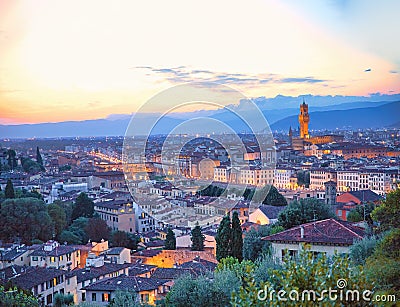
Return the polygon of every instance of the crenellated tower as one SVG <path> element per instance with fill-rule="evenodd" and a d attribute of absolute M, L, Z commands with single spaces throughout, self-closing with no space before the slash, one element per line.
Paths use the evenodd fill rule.
<path fill-rule="evenodd" d="M 300 106 L 299 122 L 300 126 L 300 138 L 304 139 L 305 138 L 309 138 L 308 127 L 309 122 L 310 120 L 308 110 L 308 104 L 306 104 L 303 98 L 303 102 Z"/>

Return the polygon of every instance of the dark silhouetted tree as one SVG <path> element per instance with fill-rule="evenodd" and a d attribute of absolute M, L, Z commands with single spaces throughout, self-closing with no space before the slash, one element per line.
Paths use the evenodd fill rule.
<path fill-rule="evenodd" d="M 77 218 L 82 217 L 90 218 L 93 217 L 94 211 L 94 204 L 92 200 L 86 194 L 82 192 L 78 197 L 75 202 L 75 204 L 72 212 L 71 219 L 74 220 Z"/>
<path fill-rule="evenodd" d="M 54 225 L 48 213 L 44 202 L 35 198 L 21 198 L 17 199 L 10 199 L 6 200 L 1 204 L 0 215 L 0 238 L 7 242 L 11 241 L 17 237 L 21 239 L 23 243 L 30 244 L 34 239 L 38 239 L 42 241 L 47 241 L 52 237 L 53 233 Z"/>
<path fill-rule="evenodd" d="M 99 218 L 90 218 L 88 221 L 87 225 L 85 228 L 85 230 L 89 239 L 89 240 L 98 242 L 102 240 L 103 239 L 107 241 L 110 235 L 110 230 L 105 221 Z"/>
<path fill-rule="evenodd" d="M 15 193 L 12 181 L 9 179 L 8 178 L 5 190 L 5 198 L 7 199 L 11 199 L 15 198 Z"/>
<path fill-rule="evenodd" d="M 55 235 L 58 239 L 58 237 L 65 228 L 67 224 L 66 218 L 66 214 L 63 208 L 57 204 L 53 203 L 48 205 L 47 208 L 48 213 L 52 220 L 55 226 L 54 231 L 55 229 Z"/>
<path fill-rule="evenodd" d="M 8 165 L 12 170 L 16 168 L 17 167 L 17 163 L 16 154 L 15 150 L 11 149 L 10 148 L 7 152 L 8 158 L 7 156 Z"/>
<path fill-rule="evenodd" d="M 302 199 L 299 201 L 295 201 L 291 203 L 279 214 L 278 219 L 278 223 L 286 229 L 287 229 L 306 223 L 310 222 L 314 220 L 321 220 L 329 218 L 334 218 L 336 217 L 332 210 L 330 206 L 316 199 L 312 198 Z"/>
<path fill-rule="evenodd" d="M 238 259 L 240 262 L 243 258 L 243 237 L 241 225 L 238 215 L 238 211 L 234 211 L 232 217 L 232 227 L 231 248 L 231 256 Z"/>
<path fill-rule="evenodd" d="M 203 251 L 204 249 L 204 243 L 205 237 L 202 233 L 202 230 L 200 226 L 198 225 L 197 225 L 192 229 L 191 234 L 191 239 L 192 243 L 191 250 L 196 251 Z"/>
<path fill-rule="evenodd" d="M 36 162 L 42 166 L 43 166 L 43 160 L 41 154 L 39 150 L 39 147 L 37 147 L 36 154 Z"/>
<path fill-rule="evenodd" d="M 166 237 L 165 245 L 164 249 L 169 250 L 175 250 L 176 248 L 176 238 L 174 232 L 173 233 L 172 228 L 168 228 L 167 234 Z"/>
<path fill-rule="evenodd" d="M 225 215 L 222 220 L 217 231 L 216 240 L 216 257 L 218 261 L 231 255 L 231 238 L 232 236 L 231 223 L 229 215 Z"/>

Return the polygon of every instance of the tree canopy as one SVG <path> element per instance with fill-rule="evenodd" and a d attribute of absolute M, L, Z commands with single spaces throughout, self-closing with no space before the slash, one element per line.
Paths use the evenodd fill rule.
<path fill-rule="evenodd" d="M 39 304 L 37 298 L 32 295 L 28 294 L 27 294 L 23 291 L 16 288 L 9 289 L 7 290 L 2 286 L 0 286 L 0 306 L 3 307 L 17 307 L 24 306 L 35 307 L 39 307 Z"/>
<path fill-rule="evenodd" d="M 81 192 L 83 193 L 80 193 L 75 202 L 75 204 L 73 208 L 72 213 L 71 219 L 74 220 L 80 217 L 90 218 L 93 217 L 94 211 L 94 204 L 92 200 L 86 195 L 88 194 Z"/>
<path fill-rule="evenodd" d="M 191 234 L 191 239 L 192 243 L 191 250 L 196 251 L 203 251 L 204 249 L 204 245 L 205 237 L 202 233 L 202 230 L 200 226 L 198 225 L 197 225 L 192 229 Z"/>
<path fill-rule="evenodd" d="M 45 203 L 41 200 L 34 198 L 20 198 L 18 199 L 10 199 L 6 200 L 1 204 L 0 215 L 0 238 L 8 242 L 16 238 L 20 238 L 24 244 L 30 244 L 34 239 L 38 239 L 42 241 L 46 241 L 53 237 L 54 225 L 47 211 Z"/>
<path fill-rule="evenodd" d="M 286 229 L 287 229 L 306 223 L 310 222 L 314 220 L 321 220 L 329 218 L 334 218 L 336 217 L 332 210 L 330 206 L 316 199 L 312 198 L 307 198 L 305 199 L 300 199 L 300 201 L 295 201 L 291 203 L 279 214 L 278 219 L 278 223 Z"/>
<path fill-rule="evenodd" d="M 176 248 L 176 238 L 174 233 L 172 229 L 172 228 L 169 227 L 167 232 L 165 244 L 164 249 L 169 250 L 175 250 Z"/>
<path fill-rule="evenodd" d="M 12 181 L 9 179 L 8 178 L 7 183 L 5 189 L 5 198 L 7 199 L 11 199 L 15 198 L 15 193 Z"/>
<path fill-rule="evenodd" d="M 47 208 L 48 213 L 54 225 L 55 235 L 57 239 L 58 237 L 65 228 L 67 224 L 66 216 L 65 212 L 63 208 L 57 204 L 53 203 L 48 205 Z"/>
<path fill-rule="evenodd" d="M 393 228 L 400 228 L 400 189 L 399 189 L 387 194 L 386 198 L 381 205 L 377 206 L 371 214 L 373 220 L 380 224 L 379 229 L 380 231 L 384 231 Z"/>
<path fill-rule="evenodd" d="M 231 237 L 231 224 L 230 217 L 229 215 L 225 215 L 219 225 L 219 227 L 217 231 L 216 240 L 216 257 L 218 261 L 231 255 L 231 243 L 230 245 Z"/>
<path fill-rule="evenodd" d="M 110 230 L 106 222 L 100 218 L 95 217 L 89 219 L 87 224 L 85 228 L 86 233 L 90 241 L 100 242 L 103 239 L 107 241 L 110 235 Z"/>
<path fill-rule="evenodd" d="M 231 248 L 231 256 L 239 260 L 240 262 L 243 258 L 243 237 L 241 225 L 238 215 L 238 211 L 234 211 L 232 215 L 232 227 Z"/>

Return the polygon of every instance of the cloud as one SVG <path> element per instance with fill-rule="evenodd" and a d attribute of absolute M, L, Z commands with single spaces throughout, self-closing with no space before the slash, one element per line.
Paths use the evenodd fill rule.
<path fill-rule="evenodd" d="M 318 79 L 311 76 L 303 77 L 285 77 L 274 74 L 247 74 L 237 73 L 213 72 L 209 70 L 195 69 L 193 70 L 184 66 L 173 68 L 158 68 L 147 66 L 135 67 L 138 69 L 143 69 L 150 71 L 150 75 L 153 74 L 158 75 L 173 83 L 181 83 L 197 81 L 204 82 L 212 82 L 229 85 L 229 84 L 234 85 L 257 86 L 269 83 L 320 83 L 327 82 L 330 80 Z"/>
<path fill-rule="evenodd" d="M 399 72 L 395 70 L 390 70 L 389 72 L 392 74 L 398 74 Z"/>
<path fill-rule="evenodd" d="M 327 80 L 320 79 L 316 79 L 312 77 L 306 77 L 304 78 L 286 78 L 280 79 L 280 82 L 283 83 L 315 83 L 326 82 Z"/>

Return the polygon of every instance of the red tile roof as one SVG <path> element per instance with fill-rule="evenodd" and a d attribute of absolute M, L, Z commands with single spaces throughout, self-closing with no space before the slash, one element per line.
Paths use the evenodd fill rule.
<path fill-rule="evenodd" d="M 273 242 L 283 241 L 284 242 L 300 242 L 316 244 L 352 245 L 355 240 L 362 239 L 366 232 L 362 228 L 355 226 L 350 223 L 336 220 L 331 218 L 331 219 L 322 220 L 314 222 L 307 223 L 284 231 L 276 234 L 264 237 L 263 240 L 267 240 Z M 301 228 L 303 228 L 303 238 L 301 235 Z"/>

